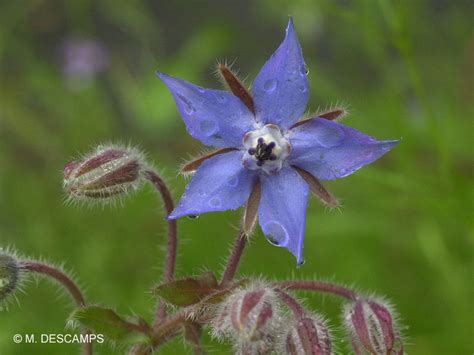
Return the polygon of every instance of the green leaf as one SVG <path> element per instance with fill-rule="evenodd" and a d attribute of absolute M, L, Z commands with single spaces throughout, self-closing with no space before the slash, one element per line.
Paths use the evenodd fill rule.
<path fill-rule="evenodd" d="M 105 308 L 98 306 L 85 306 L 76 309 L 71 315 L 70 319 L 77 321 L 86 328 L 103 335 L 110 340 L 121 340 L 128 339 L 131 337 L 136 338 L 137 335 L 144 335 L 138 331 L 139 326 L 135 324 L 128 322 L 111 309 Z"/>
<path fill-rule="evenodd" d="M 240 287 L 243 287 L 249 284 L 250 280 L 248 279 L 243 279 L 236 282 L 224 289 L 218 290 L 217 291 L 210 294 L 203 300 L 203 303 L 210 305 L 213 305 L 218 304 L 225 300 L 230 293 L 236 289 Z"/>
<path fill-rule="evenodd" d="M 218 284 L 214 274 L 209 272 L 198 277 L 192 278 L 187 278 L 169 282 L 161 285 L 155 288 L 154 293 L 171 304 L 178 306 L 188 306 L 196 303 L 214 291 Z"/>

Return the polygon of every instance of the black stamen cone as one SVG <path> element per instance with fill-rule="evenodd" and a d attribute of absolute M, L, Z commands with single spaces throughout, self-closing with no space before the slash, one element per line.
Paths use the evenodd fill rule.
<path fill-rule="evenodd" d="M 251 155 L 255 155 L 255 156 L 257 160 L 257 164 L 258 166 L 262 166 L 266 160 L 270 160 L 273 161 L 277 159 L 277 156 L 274 154 L 272 152 L 276 145 L 276 143 L 275 142 L 271 142 L 267 144 L 266 144 L 264 140 L 261 136 L 257 142 L 258 142 L 256 147 L 254 148 L 250 148 L 247 152 Z"/>

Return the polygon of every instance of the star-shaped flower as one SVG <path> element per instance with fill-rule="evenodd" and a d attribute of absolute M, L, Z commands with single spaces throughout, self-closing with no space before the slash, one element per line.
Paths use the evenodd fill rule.
<path fill-rule="evenodd" d="M 244 231 L 249 232 L 258 217 L 261 228 L 271 243 L 286 248 L 295 255 L 299 264 L 303 262 L 303 246 L 308 198 L 310 190 L 325 203 L 333 208 L 338 203 L 317 179 L 331 180 L 348 176 L 365 165 L 374 161 L 393 148 L 399 141 L 379 141 L 347 126 L 331 121 L 345 112 L 338 109 L 299 121 L 304 113 L 309 96 L 307 71 L 298 39 L 290 18 L 284 41 L 265 64 L 255 80 L 250 94 L 229 68 L 224 65 L 219 65 L 219 72 L 232 92 L 203 88 L 159 72 L 157 74 L 171 91 L 189 133 L 204 144 L 221 149 L 184 165 L 184 172 L 195 172 L 177 207 L 170 215 L 170 219 L 216 211 L 236 209 L 246 204 L 243 225 Z"/>

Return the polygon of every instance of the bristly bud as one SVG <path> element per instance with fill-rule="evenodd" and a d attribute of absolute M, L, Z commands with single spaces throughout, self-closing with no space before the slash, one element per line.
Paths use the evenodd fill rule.
<path fill-rule="evenodd" d="M 12 256 L 8 254 L 4 253 L 0 251 L 0 302 L 4 301 L 9 296 L 17 289 L 19 280 L 19 269 L 17 260 Z"/>
<path fill-rule="evenodd" d="M 218 338 L 229 337 L 233 339 L 236 351 L 243 354 L 264 354 L 271 350 L 273 346 L 275 335 L 281 324 L 280 319 L 280 311 L 277 297 L 273 289 L 260 283 L 256 283 L 248 288 L 239 290 L 230 296 L 222 305 L 213 322 L 213 335 Z"/>
<path fill-rule="evenodd" d="M 346 326 L 350 333 L 352 345 L 356 354 L 363 354 L 367 353 L 377 355 L 400 355 L 404 354 L 402 339 L 394 324 L 393 314 L 389 309 L 390 307 L 370 299 L 360 299 L 346 308 L 344 317 Z"/>
<path fill-rule="evenodd" d="M 145 167 L 145 162 L 142 154 L 135 149 L 115 146 L 98 146 L 96 150 L 79 161 L 74 161 L 66 165 L 64 169 L 64 188 L 67 193 L 69 200 L 76 201 L 86 200 L 99 201 L 108 201 L 113 197 L 120 196 L 137 189 L 141 182 L 142 173 Z"/>
<path fill-rule="evenodd" d="M 312 316 L 306 315 L 301 318 L 296 318 L 293 325 L 290 328 L 284 339 L 284 344 L 282 352 L 292 355 L 306 354 L 311 355 L 328 355 L 332 354 L 331 335 L 323 319 L 317 315 Z"/>

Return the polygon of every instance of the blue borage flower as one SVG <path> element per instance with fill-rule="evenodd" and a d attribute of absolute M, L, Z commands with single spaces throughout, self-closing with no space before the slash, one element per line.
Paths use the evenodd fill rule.
<path fill-rule="evenodd" d="M 325 203 L 335 206 L 336 201 L 317 179 L 330 180 L 348 176 L 363 166 L 372 162 L 393 148 L 399 141 L 378 141 L 354 129 L 332 121 L 340 113 L 334 112 L 299 121 L 305 110 L 309 95 L 307 71 L 302 52 L 291 18 L 283 42 L 265 64 L 255 80 L 250 94 L 228 67 L 221 65 L 218 69 L 232 92 L 203 88 L 159 72 L 157 74 L 170 90 L 189 133 L 204 144 L 221 149 L 186 165 L 185 171 L 196 171 L 177 207 L 170 215 L 170 219 L 216 211 L 236 209 L 246 204 L 246 212 L 244 216 L 244 230 L 248 231 L 258 215 L 259 223 L 264 233 L 273 244 L 286 248 L 295 255 L 299 264 L 303 262 L 303 247 L 308 197 L 310 189 Z"/>

